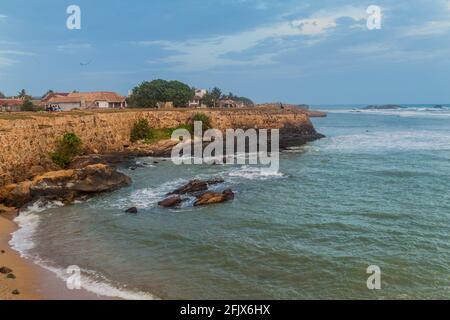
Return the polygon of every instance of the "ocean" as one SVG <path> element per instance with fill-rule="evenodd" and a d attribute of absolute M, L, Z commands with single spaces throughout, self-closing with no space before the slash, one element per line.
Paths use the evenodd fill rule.
<path fill-rule="evenodd" d="M 317 130 L 327 137 L 304 146 L 281 152 L 279 173 L 268 173 L 255 166 L 218 166 L 206 165 L 176 166 L 169 161 L 147 158 L 135 160 L 140 164 L 148 163 L 133 171 L 125 164 L 119 169 L 134 179 L 131 187 L 65 207 L 60 204 L 30 206 L 18 219 L 21 228 L 13 236 L 11 243 L 16 250 L 56 273 L 61 278 L 67 278 L 66 268 L 75 265 L 82 269 L 82 287 L 102 295 L 133 299 L 437 299 L 450 297 L 450 106 L 406 105 L 400 110 L 362 110 L 360 106 L 315 106 L 315 109 L 329 111 L 328 117 L 312 119 Z M 166 193 L 194 178 L 211 178 L 222 177 L 226 182 L 213 187 L 219 190 L 230 188 L 236 192 L 235 201 L 201 208 L 186 203 L 179 209 L 162 209 L 157 204 Z M 369 290 L 367 267 L 377 265 L 381 271 L 381 290 Z M 138 216 L 123 213 L 130 206 L 139 207 Z"/>

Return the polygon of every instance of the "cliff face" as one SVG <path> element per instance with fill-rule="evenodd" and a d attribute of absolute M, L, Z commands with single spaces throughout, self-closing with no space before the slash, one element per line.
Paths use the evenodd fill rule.
<path fill-rule="evenodd" d="M 56 114 L 15 114 L 0 116 L 0 186 L 24 180 L 36 174 L 36 170 L 44 168 L 45 170 L 56 169 L 49 158 L 49 153 L 54 150 L 56 139 L 61 137 L 65 132 L 72 131 L 81 137 L 85 151 L 89 153 L 107 153 L 123 151 L 130 143 L 130 130 L 135 121 L 142 118 L 147 119 L 153 128 L 173 128 L 188 122 L 194 114 L 200 112 L 209 116 L 213 127 L 222 130 L 229 128 L 279 128 L 295 128 L 306 134 L 314 135 L 315 131 L 306 113 L 300 111 L 296 112 L 283 110 L 243 110 L 128 110 L 124 111 L 91 113 L 87 112 Z"/>

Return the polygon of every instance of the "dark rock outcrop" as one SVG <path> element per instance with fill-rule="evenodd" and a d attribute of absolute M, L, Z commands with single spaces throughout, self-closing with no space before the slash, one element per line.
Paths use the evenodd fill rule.
<path fill-rule="evenodd" d="M 191 180 L 190 182 L 168 194 L 169 195 L 175 195 L 193 194 L 199 192 L 208 190 L 208 187 L 212 185 L 223 183 L 225 181 L 222 179 L 215 179 L 211 180 Z"/>
<path fill-rule="evenodd" d="M 159 206 L 165 207 L 167 208 L 174 207 L 180 204 L 182 201 L 181 197 L 179 195 L 175 195 L 165 199 L 159 202 L 158 203 Z"/>
<path fill-rule="evenodd" d="M 96 164 L 80 169 L 73 169 L 49 172 L 41 176 L 36 177 L 31 181 L 27 181 L 7 186 L 0 191 L 0 202 L 7 206 L 19 208 L 34 200 L 40 199 L 51 200 L 58 200 L 68 204 L 78 198 L 104 192 L 108 192 L 131 184 L 131 179 L 125 175 L 104 164 Z"/>
<path fill-rule="evenodd" d="M 136 207 L 132 207 L 128 209 L 124 212 L 127 213 L 132 214 L 136 214 L 138 213 L 138 209 Z"/>
<path fill-rule="evenodd" d="M 232 190 L 231 189 L 227 189 L 222 192 L 223 193 L 211 192 L 206 192 L 201 195 L 197 197 L 197 201 L 194 204 L 194 206 L 201 206 L 220 203 L 228 201 L 234 199 L 234 194 Z"/>
<path fill-rule="evenodd" d="M 0 273 L 4 274 L 8 274 L 13 272 L 13 270 L 9 269 L 11 268 L 5 267 L 4 266 L 0 268 Z"/>

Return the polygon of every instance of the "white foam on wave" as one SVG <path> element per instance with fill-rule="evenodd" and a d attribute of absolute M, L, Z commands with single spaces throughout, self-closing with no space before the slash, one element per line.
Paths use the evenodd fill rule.
<path fill-rule="evenodd" d="M 13 233 L 9 243 L 12 248 L 19 253 L 22 258 L 26 258 L 31 260 L 36 264 L 47 270 L 51 271 L 61 280 L 66 281 L 70 276 L 65 269 L 53 266 L 51 262 L 43 260 L 37 253 L 32 252 L 32 249 L 35 248 L 35 234 L 41 221 L 39 213 L 52 208 L 62 207 L 64 204 L 60 202 L 45 202 L 38 201 L 21 211 L 19 216 L 14 219 L 19 226 L 18 230 Z M 94 271 L 85 269 L 81 269 L 82 276 L 81 281 L 81 287 L 85 290 L 100 296 L 120 298 L 130 300 L 152 300 L 159 299 L 155 296 L 145 292 L 129 290 L 123 286 L 119 286 L 113 285 L 109 279 Z"/>
<path fill-rule="evenodd" d="M 247 166 L 243 166 L 238 168 L 234 168 L 226 174 L 231 177 L 236 177 L 248 179 L 253 180 L 264 180 L 276 178 L 282 178 L 286 175 L 278 171 L 272 170 L 270 168 L 266 168 Z"/>
<path fill-rule="evenodd" d="M 29 206 L 25 209 L 20 212 L 19 216 L 15 218 L 15 222 L 18 224 L 19 228 L 16 232 L 14 232 L 11 239 L 9 243 L 13 249 L 19 252 L 22 257 L 26 257 L 30 250 L 35 247 L 34 236 L 35 232 L 39 226 L 40 220 L 39 213 L 52 208 L 61 207 L 65 204 L 57 201 L 53 202 L 47 202 L 37 201 Z"/>
<path fill-rule="evenodd" d="M 321 149 L 329 150 L 344 151 L 411 151 L 444 150 L 450 150 L 450 132 L 440 131 L 435 131 L 419 130 L 416 131 L 382 132 L 372 132 L 349 135 L 344 135 L 325 139 Z"/>
<path fill-rule="evenodd" d="M 366 114 L 386 116 L 391 116 L 425 118 L 450 118 L 450 108 L 446 107 L 441 108 L 419 107 L 407 107 L 409 108 L 389 109 L 372 109 L 368 110 L 362 109 L 335 109 L 323 110 L 324 112 L 331 113 L 352 113 L 359 114 L 357 113 Z"/>
<path fill-rule="evenodd" d="M 131 206 L 137 207 L 138 209 L 142 209 L 149 208 L 154 206 L 165 197 L 167 193 L 171 192 L 175 188 L 182 184 L 184 180 L 180 179 L 167 182 L 157 187 L 149 187 L 140 189 L 133 191 L 130 195 L 126 197 L 124 196 L 114 201 L 109 200 L 103 204 L 108 207 L 123 210 L 124 207 Z M 92 204 L 97 208 L 98 204 Z"/>

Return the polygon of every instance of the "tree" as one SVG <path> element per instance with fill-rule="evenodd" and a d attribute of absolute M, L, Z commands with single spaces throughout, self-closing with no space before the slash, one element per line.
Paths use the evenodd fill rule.
<path fill-rule="evenodd" d="M 35 106 L 29 97 L 25 96 L 25 98 L 22 105 L 22 111 L 36 111 L 36 107 Z"/>
<path fill-rule="evenodd" d="M 169 81 L 158 79 L 150 82 L 146 81 L 134 88 L 128 100 L 130 107 L 141 108 L 155 108 L 158 102 L 173 102 L 175 107 L 182 107 L 187 106 L 188 102 L 194 95 L 194 91 L 187 85 L 179 81 Z"/>
<path fill-rule="evenodd" d="M 22 90 L 18 92 L 18 96 L 19 98 L 23 98 L 27 97 L 27 94 L 25 89 L 22 89 Z"/>
<path fill-rule="evenodd" d="M 204 104 L 211 108 L 214 107 L 215 107 L 218 105 L 218 101 L 222 98 L 222 93 L 221 89 L 215 87 L 205 95 L 202 100 Z"/>
<path fill-rule="evenodd" d="M 4 93 L 0 91 L 0 99 L 3 99 L 7 97 L 3 94 Z"/>
<path fill-rule="evenodd" d="M 49 90 L 41 97 L 44 98 L 48 95 L 54 93 L 54 91 L 50 89 L 51 90 Z"/>

